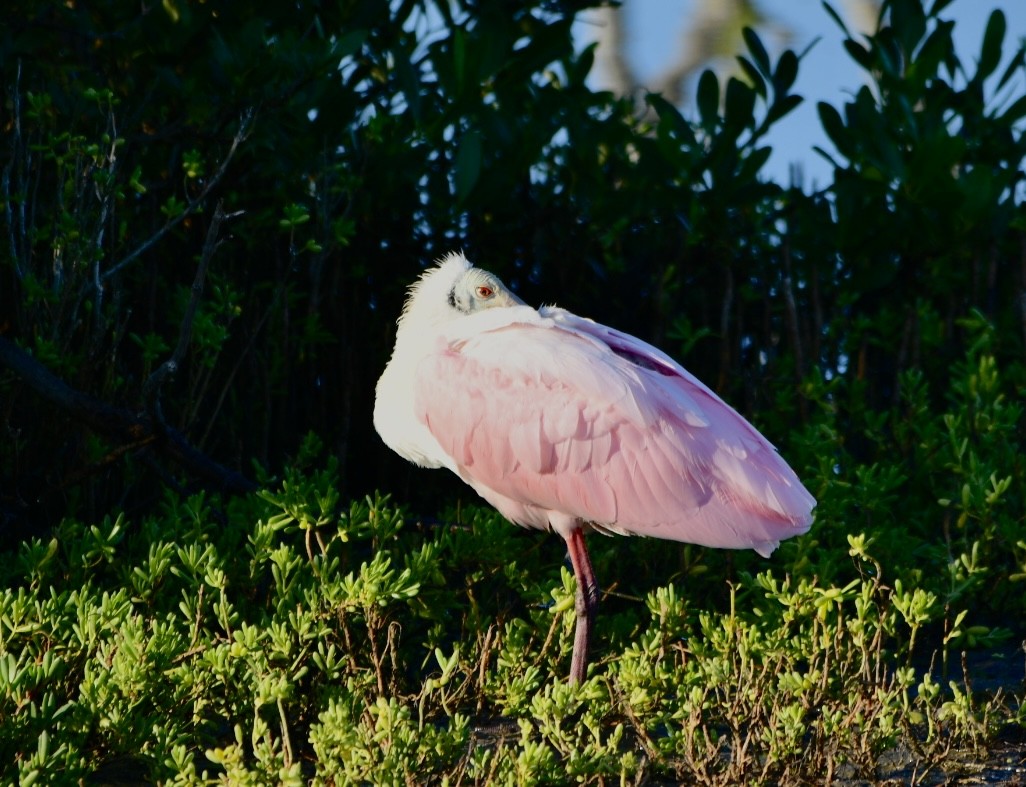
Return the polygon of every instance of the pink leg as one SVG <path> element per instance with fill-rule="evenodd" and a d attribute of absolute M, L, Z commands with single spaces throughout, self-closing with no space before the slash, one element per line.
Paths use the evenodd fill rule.
<path fill-rule="evenodd" d="M 599 590 L 585 542 L 583 530 L 579 527 L 574 529 L 566 540 L 577 583 L 576 606 L 576 628 L 569 683 L 579 683 L 585 680 L 592 626 L 596 614 L 599 597 Z"/>

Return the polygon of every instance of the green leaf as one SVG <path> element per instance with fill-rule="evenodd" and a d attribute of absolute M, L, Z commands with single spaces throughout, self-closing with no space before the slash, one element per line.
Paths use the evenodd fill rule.
<path fill-rule="evenodd" d="M 839 162 L 829 153 L 820 146 L 813 146 L 813 151 L 818 154 L 827 161 L 830 165 L 836 169 L 842 169 L 843 165 Z"/>
<path fill-rule="evenodd" d="M 364 29 L 357 28 L 339 35 L 334 52 L 341 59 L 355 54 L 363 44 L 367 37 L 368 31 Z"/>
<path fill-rule="evenodd" d="M 776 94 L 785 94 L 793 85 L 797 76 L 799 63 L 798 58 L 792 50 L 786 50 L 779 58 L 776 69 L 773 75 L 773 83 Z"/>
<path fill-rule="evenodd" d="M 817 108 L 821 123 L 827 135 L 841 154 L 851 159 L 853 151 L 851 134 L 840 114 L 833 106 L 825 102 L 818 102 Z"/>
<path fill-rule="evenodd" d="M 929 17 L 935 17 L 951 4 L 954 0 L 936 0 L 929 12 Z"/>
<path fill-rule="evenodd" d="M 1001 61 L 1003 41 L 1007 30 L 1007 24 L 1004 13 L 999 9 L 995 9 L 990 15 L 984 35 L 978 68 L 973 79 L 981 82 L 996 70 Z"/>
<path fill-rule="evenodd" d="M 466 81 L 465 75 L 466 65 L 466 37 L 462 29 L 458 28 L 453 32 L 453 64 L 457 96 L 463 94 Z"/>
<path fill-rule="evenodd" d="M 953 53 L 952 33 L 954 26 L 954 22 L 941 22 L 934 30 L 920 48 L 910 70 L 914 70 L 919 78 L 917 86 L 936 77 L 939 64 Z"/>
<path fill-rule="evenodd" d="M 725 128 L 732 130 L 735 135 L 740 133 L 744 128 L 752 126 L 754 122 L 755 93 L 752 88 L 734 77 L 728 79 L 725 102 L 724 121 Z"/>
<path fill-rule="evenodd" d="M 660 122 L 660 127 L 666 126 L 676 136 L 686 144 L 694 145 L 696 141 L 691 125 L 687 122 L 676 107 L 658 94 L 648 94 L 645 101 L 655 110 Z"/>
<path fill-rule="evenodd" d="M 750 82 L 753 88 L 764 99 L 767 95 L 767 89 L 765 80 L 758 70 L 749 59 L 740 55 L 736 58 L 744 74 Z"/>
<path fill-rule="evenodd" d="M 743 38 L 756 66 L 762 74 L 768 77 L 772 74 L 772 70 L 769 55 L 757 34 L 752 28 L 745 26 L 742 30 Z"/>
<path fill-rule="evenodd" d="M 455 158 L 455 175 L 456 197 L 458 203 L 463 204 L 478 181 L 481 165 L 482 149 L 480 132 L 476 129 L 469 129 L 462 136 Z"/>
<path fill-rule="evenodd" d="M 841 16 L 829 3 L 824 1 L 822 4 L 826 12 L 833 20 L 847 37 L 851 39 L 851 34 L 848 29 Z"/>
<path fill-rule="evenodd" d="M 893 0 L 886 6 L 890 9 L 891 24 L 889 28 L 894 34 L 906 62 L 911 60 L 913 55 L 926 33 L 927 25 L 925 12 L 921 0 Z M 878 33 L 877 40 L 882 37 Z"/>
<path fill-rule="evenodd" d="M 1026 95 L 1019 97 L 1000 117 L 1001 123 L 1010 126 L 1018 122 L 1022 117 L 1026 116 Z"/>
<path fill-rule="evenodd" d="M 763 125 L 766 128 L 773 123 L 784 117 L 792 111 L 805 100 L 803 97 L 795 94 L 790 94 L 774 102 L 769 111 Z"/>
<path fill-rule="evenodd" d="M 576 60 L 571 59 L 565 63 L 566 74 L 568 82 L 568 86 L 583 86 L 592 69 L 594 63 L 595 51 L 598 45 L 598 41 L 587 46 L 581 51 Z"/>
<path fill-rule="evenodd" d="M 1018 71 L 1026 66 L 1026 41 L 1020 45 L 1018 50 L 1010 60 L 995 89 L 996 91 L 1000 91 L 1015 74 Z"/>
<path fill-rule="evenodd" d="M 409 58 L 399 54 L 395 59 L 395 72 L 398 84 L 414 119 L 419 122 L 421 115 L 421 86 L 416 67 L 411 62 Z"/>
<path fill-rule="evenodd" d="M 848 39 L 843 42 L 843 46 L 852 58 L 864 69 L 871 70 L 873 62 L 873 56 L 867 48 L 852 39 Z"/>
<path fill-rule="evenodd" d="M 703 127 L 710 132 L 715 129 L 719 119 L 719 82 L 714 72 L 707 68 L 700 77 L 696 97 L 699 113 Z"/>
<path fill-rule="evenodd" d="M 769 145 L 754 150 L 743 162 L 739 172 L 739 180 L 744 181 L 751 180 L 755 178 L 766 163 L 772 153 L 772 149 Z"/>

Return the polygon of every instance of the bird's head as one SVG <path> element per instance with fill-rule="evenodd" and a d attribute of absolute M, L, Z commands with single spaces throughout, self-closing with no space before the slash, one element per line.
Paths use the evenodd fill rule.
<path fill-rule="evenodd" d="M 411 287 L 399 322 L 400 327 L 411 326 L 413 330 L 449 322 L 460 317 L 476 314 L 488 309 L 526 305 L 498 277 L 487 271 L 476 268 L 461 253 L 453 252 L 441 260 L 437 266 L 426 271 Z"/>

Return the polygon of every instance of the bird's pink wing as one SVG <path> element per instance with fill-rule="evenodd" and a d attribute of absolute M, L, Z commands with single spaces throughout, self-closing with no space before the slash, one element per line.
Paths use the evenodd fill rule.
<path fill-rule="evenodd" d="M 772 446 L 750 425 L 706 387 L 667 356 L 638 339 L 554 308 L 542 312 L 546 319 L 512 323 L 442 344 L 417 367 L 415 398 L 416 413 L 452 459 L 459 474 L 514 522 L 537 527 L 557 526 L 573 518 L 615 532 L 642 534 L 717 547 L 754 548 L 767 555 L 782 539 L 808 530 L 814 500 Z"/>

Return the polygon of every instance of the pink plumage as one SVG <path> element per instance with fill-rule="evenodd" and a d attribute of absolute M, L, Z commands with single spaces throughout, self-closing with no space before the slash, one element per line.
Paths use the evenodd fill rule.
<path fill-rule="evenodd" d="M 750 548 L 768 556 L 781 540 L 808 531 L 815 501 L 770 443 L 749 423 L 670 357 L 639 339 L 551 306 L 537 310 L 525 305 L 493 275 L 472 266 L 460 255 L 450 255 L 414 285 L 399 323 L 395 352 L 377 387 L 375 424 L 387 445 L 422 466 L 448 466 L 511 521 L 524 526 L 556 530 L 567 540 L 579 582 L 579 628 L 571 679 L 583 679 L 588 637 L 587 620 L 594 611 L 594 599 L 580 598 L 580 591 L 598 595 L 582 536 L 585 530 L 650 536 L 722 548 Z"/>

